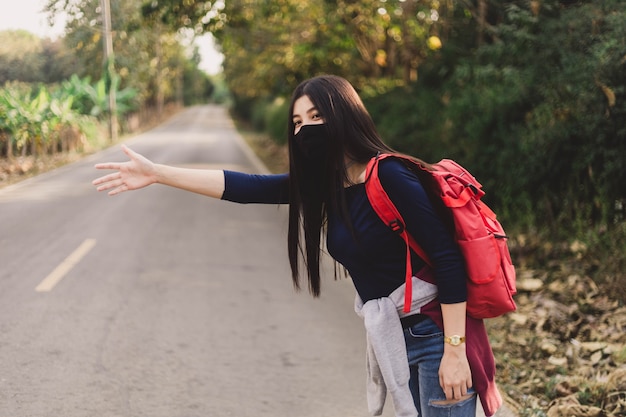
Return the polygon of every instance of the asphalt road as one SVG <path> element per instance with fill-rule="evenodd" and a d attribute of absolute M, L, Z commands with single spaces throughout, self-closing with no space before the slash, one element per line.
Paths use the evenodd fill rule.
<path fill-rule="evenodd" d="M 349 280 L 334 281 L 331 269 L 327 275 L 320 300 L 293 291 L 286 253 L 287 218 L 285 206 L 243 205 L 220 201 L 158 185 L 113 197 L 97 192 L 90 182 L 102 174 L 93 168 L 94 163 L 125 159 L 118 145 L 86 159 L 0 190 L 0 417 L 93 417 L 367 416 L 364 382 L 364 334 L 361 321 L 353 311 L 354 290 Z M 238 135 L 224 109 L 212 105 L 189 108 L 157 128 L 126 141 L 129 146 L 157 162 L 192 167 L 212 167 L 262 173 L 262 168 Z M 393 415 L 390 402 L 385 415 Z"/>
<path fill-rule="evenodd" d="M 293 290 L 286 253 L 287 208 L 270 205 L 237 205 L 158 185 L 112 197 L 96 192 L 90 181 L 103 174 L 93 168 L 94 163 L 126 159 L 118 145 L 83 160 L 0 190 L 0 417 L 355 417 L 368 416 L 365 397 L 364 325 L 353 311 L 354 290 L 349 279 L 334 280 L 330 260 L 325 263 L 326 274 L 319 300 Z M 127 145 L 157 162 L 189 167 L 210 167 L 262 173 L 264 169 L 235 130 L 225 110 L 214 105 L 189 108 L 153 130 L 127 140 Z M 392 401 L 388 400 L 383 417 L 393 416 Z"/>

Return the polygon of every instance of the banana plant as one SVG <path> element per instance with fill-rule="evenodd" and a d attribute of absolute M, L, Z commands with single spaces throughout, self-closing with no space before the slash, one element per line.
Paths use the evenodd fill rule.
<path fill-rule="evenodd" d="M 40 151 L 44 150 L 47 144 L 46 142 L 49 125 L 46 115 L 48 111 L 50 99 L 50 95 L 44 87 L 40 87 L 36 96 L 31 99 L 29 94 L 20 104 L 20 116 L 24 121 L 22 128 L 19 132 L 18 141 L 18 145 L 25 147 L 30 144 L 30 151 L 32 155 L 36 156 Z"/>
<path fill-rule="evenodd" d="M 8 114 L 9 108 L 5 98 L 1 91 L 0 94 L 0 149 L 5 149 L 5 154 L 7 159 L 11 159 L 13 155 L 13 140 L 8 119 Z"/>
<path fill-rule="evenodd" d="M 108 115 L 108 93 L 106 81 L 103 79 L 91 85 L 89 78 L 81 79 L 77 75 L 56 87 L 39 86 L 35 92 L 33 85 L 24 84 L 8 85 L 0 89 L 0 149 L 4 148 L 7 157 L 12 158 L 14 150 L 23 154 L 31 153 L 35 156 L 41 153 L 63 151 L 79 146 L 85 137 L 96 131 L 97 120 L 104 120 Z M 135 108 L 136 90 L 127 88 L 116 93 L 118 114 L 123 115 Z M 119 77 L 112 79 L 114 89 L 119 85 Z"/>
<path fill-rule="evenodd" d="M 11 158 L 13 151 L 13 145 L 24 154 L 26 153 L 26 149 L 24 145 L 27 141 L 28 137 L 27 120 L 24 114 L 23 107 L 24 97 L 30 97 L 30 88 L 19 91 L 14 87 L 3 89 L 2 102 L 5 107 L 2 124 L 8 136 L 7 156 Z"/>
<path fill-rule="evenodd" d="M 74 109 L 83 114 L 91 115 L 100 119 L 105 118 L 108 113 L 109 93 L 106 79 L 102 78 L 93 85 L 88 77 L 81 79 L 74 74 L 70 79 L 62 84 L 63 89 L 69 94 L 75 97 L 74 105 Z M 118 114 L 123 115 L 135 109 L 136 108 L 135 99 L 137 96 L 137 90 L 130 88 L 126 88 L 122 90 L 117 90 L 121 78 L 117 76 L 112 79 L 113 86 L 116 90 L 116 105 Z"/>

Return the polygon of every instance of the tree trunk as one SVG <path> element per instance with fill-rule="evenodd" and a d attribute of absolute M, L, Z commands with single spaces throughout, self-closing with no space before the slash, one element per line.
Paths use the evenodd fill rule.
<path fill-rule="evenodd" d="M 478 46 L 482 45 L 484 41 L 484 36 L 486 24 L 487 4 L 487 0 L 478 0 L 477 11 L 477 37 L 476 41 Z"/>
<path fill-rule="evenodd" d="M 5 156 L 6 154 L 6 159 L 10 161 L 13 157 L 13 141 L 11 136 L 3 132 L 2 137 L 7 140 L 6 141 L 6 151 Z"/>
<path fill-rule="evenodd" d="M 157 113 L 160 117 L 163 114 L 164 104 L 163 77 L 163 56 L 161 34 L 162 33 L 160 24 L 156 26 L 157 33 L 157 39 L 155 45 L 155 53 L 157 62 L 156 69 L 155 84 L 156 82 L 156 97 Z"/>

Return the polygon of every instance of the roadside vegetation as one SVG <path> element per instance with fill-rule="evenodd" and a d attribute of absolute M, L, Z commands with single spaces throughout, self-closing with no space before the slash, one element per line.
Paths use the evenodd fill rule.
<path fill-rule="evenodd" d="M 41 39 L 23 30 L 0 31 L 0 187 L 57 166 L 109 145 L 114 141 L 152 126 L 186 105 L 205 102 L 214 97 L 218 100 L 226 100 L 225 87 L 219 77 L 209 76 L 197 67 L 200 61 L 197 50 L 190 48 L 188 39 L 164 33 L 161 39 L 164 45 L 159 48 L 146 42 L 158 39 L 146 27 L 140 36 L 138 28 L 134 28 L 133 49 L 119 50 L 117 71 L 111 74 L 104 70 L 101 45 L 103 34 L 91 30 L 81 34 L 82 27 L 78 29 L 67 28 L 68 34 L 59 40 Z M 111 131 L 112 115 L 109 108 L 111 96 L 115 98 L 115 136 Z M 143 73 L 131 73 L 129 67 L 140 68 Z M 138 46 L 142 36 L 146 38 L 144 46 Z"/>
<path fill-rule="evenodd" d="M 186 105 L 215 101 L 228 104 L 240 130 L 273 172 L 286 170 L 285 132 L 290 91 L 303 79 L 326 72 L 346 77 L 357 87 L 386 141 L 395 148 L 430 161 L 453 157 L 469 168 L 484 185 L 487 203 L 497 212 L 508 233 L 519 280 L 518 311 L 489 322 L 499 369 L 500 383 L 514 409 L 522 416 L 626 416 L 626 99 L 626 2 L 619 0 L 362 0 L 274 0 L 184 1 L 173 0 L 112 2 L 114 72 L 106 72 L 99 0 L 47 0 L 46 9 L 52 19 L 60 12 L 69 17 L 64 38 L 44 41 L 22 31 L 0 32 L 0 184 L 109 144 L 109 94 L 114 86 L 121 137 L 151 126 Z M 199 56 L 188 40 L 201 33 L 212 33 L 224 55 L 223 74 L 210 78 L 198 69 Z"/>

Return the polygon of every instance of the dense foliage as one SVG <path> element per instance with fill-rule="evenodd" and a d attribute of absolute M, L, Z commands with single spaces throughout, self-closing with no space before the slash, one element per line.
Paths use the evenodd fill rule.
<path fill-rule="evenodd" d="M 69 80 L 49 87 L 43 84 L 28 84 L 16 82 L 8 83 L 0 91 L 0 150 L 5 158 L 10 159 L 15 155 L 32 156 L 62 152 L 83 150 L 85 145 L 103 135 L 99 128 L 106 119 L 108 112 L 108 92 L 104 78 L 92 84 L 88 78 L 80 79 L 74 74 Z M 136 95 L 134 90 L 128 88 L 117 92 L 118 111 L 122 114 L 128 114 L 137 108 Z"/>
<path fill-rule="evenodd" d="M 191 48 L 192 38 L 171 28 L 165 27 L 149 16 L 141 16 L 140 1 L 112 2 L 113 74 L 106 72 L 103 52 L 103 26 L 100 0 L 88 0 L 72 2 L 50 0 L 46 6 L 52 20 L 56 13 L 64 12 L 68 17 L 65 36 L 58 39 L 43 39 L 23 30 L 0 32 L 0 152 L 5 157 L 48 154 L 66 150 L 65 142 L 70 132 L 77 149 L 85 139 L 95 139 L 104 133 L 95 127 L 110 123 L 109 97 L 115 97 L 117 124 L 123 134 L 130 131 L 130 124 L 137 125 L 135 120 L 150 118 L 149 113 L 160 114 L 167 102 L 190 104 L 207 101 L 213 92 L 214 85 L 207 74 L 199 70 L 200 58 L 197 48 Z"/>
<path fill-rule="evenodd" d="M 51 83 L 68 78 L 77 71 L 76 60 L 61 40 L 41 39 L 25 30 L 0 31 L 0 87 L 9 81 L 36 82 Z"/>
<path fill-rule="evenodd" d="M 269 2 L 254 0 L 234 0 L 222 3 L 218 13 L 214 13 L 211 25 L 225 55 L 224 68 L 226 77 L 235 96 L 242 99 L 263 96 L 287 95 L 302 80 L 318 73 L 332 73 L 349 78 L 355 85 L 374 87 L 374 92 L 393 86 L 406 84 L 416 79 L 419 65 L 438 47 L 439 36 L 445 36 L 450 2 L 403 1 L 399 0 L 331 1 L 278 0 Z"/>
<path fill-rule="evenodd" d="M 507 5 L 500 23 L 491 30 L 492 41 L 479 47 L 471 54 L 453 55 L 444 47 L 441 54 L 424 66 L 418 84 L 369 100 L 385 136 L 401 149 L 432 159 L 451 156 L 467 162 L 489 190 L 498 190 L 489 198 L 502 210 L 517 217 L 530 209 L 529 216 L 523 216 L 529 225 L 541 225 L 571 233 L 572 222 L 584 227 L 605 226 L 624 221 L 626 160 L 626 5 L 613 2 L 595 2 L 565 8 L 558 3 L 544 4 L 540 10 L 525 9 L 514 4 Z"/>
<path fill-rule="evenodd" d="M 165 25 L 152 15 L 142 15 L 142 0 L 130 0 L 126 1 L 108 1 L 111 7 L 112 42 L 115 72 L 120 78 L 120 88 L 130 87 L 138 91 L 138 101 L 144 106 L 156 106 L 161 107 L 167 102 L 183 98 L 183 93 L 191 94 L 183 99 L 189 103 L 207 99 L 206 92 L 210 92 L 211 84 L 206 75 L 198 69 L 199 59 L 198 51 L 191 46 L 192 36 L 188 33 Z M 64 43 L 76 56 L 78 69 L 76 73 L 79 77 L 101 78 L 104 66 L 103 47 L 104 38 L 101 0 L 48 0 L 46 8 L 52 18 L 58 13 L 64 12 L 68 17 Z M 183 79 L 199 88 L 181 91 L 184 85 Z"/>
<path fill-rule="evenodd" d="M 544 9 L 542 14 L 535 16 L 531 11 L 510 5 L 503 23 L 496 29 L 497 40 L 476 50 L 476 54 L 460 59 L 439 88 L 429 84 L 427 69 L 422 83 L 411 91 L 415 103 L 430 103 L 429 119 L 441 122 L 433 124 L 419 120 L 402 132 L 393 132 L 393 118 L 386 119 L 387 133 L 412 152 L 428 151 L 431 159 L 446 155 L 456 157 L 468 162 L 490 192 L 487 197 L 506 218 L 506 222 L 550 242 L 579 240 L 585 242 L 588 250 L 575 255 L 591 260 L 589 272 L 609 290 L 623 298 L 626 239 L 625 217 L 626 191 L 623 185 L 626 178 L 626 75 L 626 11 L 624 4 L 602 2 Z M 423 141 L 406 143 L 412 129 Z M 441 72 L 442 66 L 434 64 L 432 70 Z"/>
<path fill-rule="evenodd" d="M 596 260 L 593 273 L 611 282 L 624 271 L 626 195 L 626 56 L 626 3 L 618 0 L 584 1 L 535 0 L 505 1 L 345 1 L 236 0 L 212 3 L 206 26 L 215 32 L 225 55 L 224 70 L 236 103 L 235 112 L 271 134 L 279 142 L 284 140 L 285 99 L 298 81 L 323 72 L 345 76 L 360 90 L 385 139 L 396 148 L 432 161 L 445 157 L 455 157 L 474 172 L 486 188 L 488 202 L 493 205 L 523 246 L 530 240 L 568 242 L 585 241 L 588 249 L 583 255 Z M 612 286 L 623 294 L 623 278 Z M 562 255 L 570 255 L 565 245 Z"/>

